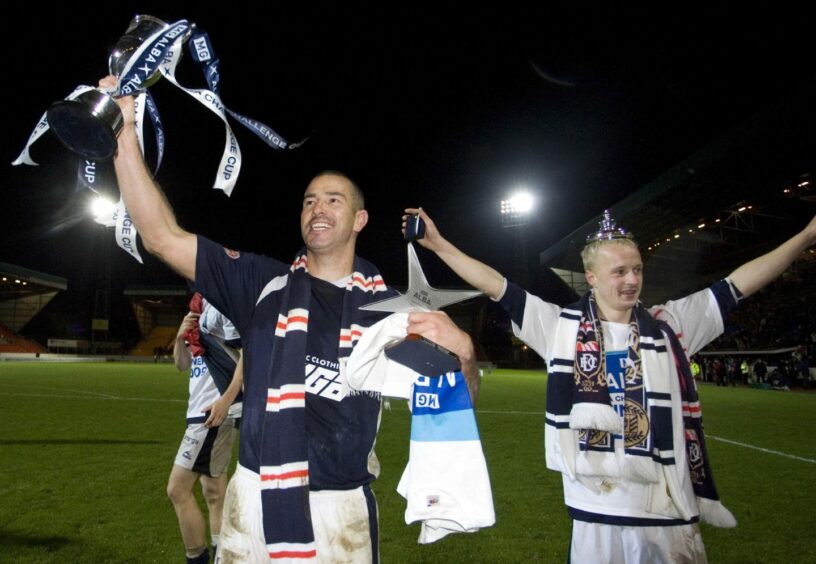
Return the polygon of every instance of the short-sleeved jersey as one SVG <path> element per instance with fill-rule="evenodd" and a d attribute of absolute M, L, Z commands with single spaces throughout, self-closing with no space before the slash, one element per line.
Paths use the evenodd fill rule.
<path fill-rule="evenodd" d="M 192 357 L 192 359 L 189 375 L 189 395 L 186 419 L 187 424 L 200 423 L 205 422 L 208 416 L 202 411 L 211 405 L 220 397 L 220 393 L 215 385 L 208 367 L 203 356 Z"/>
<path fill-rule="evenodd" d="M 376 438 L 381 403 L 378 394 L 360 392 L 343 396 L 337 345 L 341 324 L 342 304 L 345 290 L 322 280 L 311 278 L 312 289 L 305 364 L 306 378 L 306 415 L 310 476 L 310 489 L 350 489 L 370 482 L 376 477 L 374 468 L 369 469 L 368 460 Z"/>
<path fill-rule="evenodd" d="M 604 479 L 604 490 L 592 485 L 600 479 L 580 477 L 574 480 L 567 476 L 556 441 L 555 424 L 547 417 L 545 438 L 547 468 L 562 472 L 565 501 L 571 517 L 578 520 L 615 525 L 637 526 L 685 524 L 668 492 L 662 472 L 657 483 L 642 483 L 620 479 Z M 726 313 L 736 305 L 740 292 L 727 280 L 723 280 L 706 289 L 667 304 L 650 308 L 648 313 L 654 318 L 666 322 L 679 339 L 687 355 L 695 353 L 723 332 Z M 516 284 L 508 283 L 499 301 L 511 317 L 515 334 L 549 362 L 552 358 L 561 314 L 563 309 L 526 292 Z M 678 378 L 669 378 L 672 406 L 673 444 L 678 445 L 685 443 Z M 682 491 L 688 501 L 696 506 L 684 448 L 675 450 Z M 622 446 L 618 443 L 618 448 L 622 456 Z M 574 431 L 577 442 L 578 431 Z"/>
<path fill-rule="evenodd" d="M 342 396 L 338 362 L 338 348 L 344 290 L 328 283 L 312 278 L 312 290 L 304 371 L 306 380 L 306 422 L 309 447 L 310 489 L 349 489 L 374 480 L 374 473 L 368 471 L 368 458 L 373 449 L 379 417 L 380 397 L 361 395 Z M 267 378 L 275 342 L 275 329 L 281 304 L 281 289 L 286 286 L 290 272 L 289 265 L 267 257 L 230 250 L 199 236 L 195 287 L 233 322 L 241 335 L 244 354 L 244 397 L 239 456 L 239 464 L 255 472 L 259 472 L 261 436 L 267 397 Z"/>

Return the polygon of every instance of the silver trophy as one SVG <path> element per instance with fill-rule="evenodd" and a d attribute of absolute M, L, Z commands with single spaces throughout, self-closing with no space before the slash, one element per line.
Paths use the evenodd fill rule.
<path fill-rule="evenodd" d="M 71 100 L 64 100 L 54 103 L 47 111 L 47 120 L 54 133 L 68 149 L 87 159 L 94 160 L 107 160 L 113 157 L 117 147 L 116 139 L 123 126 L 123 117 L 119 108 L 112 96 L 98 89 L 92 89 Z M 167 26 L 162 20 L 148 15 L 138 15 L 133 18 L 125 32 L 117 42 L 109 58 L 108 64 L 110 74 L 119 77 L 126 67 L 129 60 L 146 40 Z M 157 72 L 145 82 L 145 87 L 157 78 Z"/>

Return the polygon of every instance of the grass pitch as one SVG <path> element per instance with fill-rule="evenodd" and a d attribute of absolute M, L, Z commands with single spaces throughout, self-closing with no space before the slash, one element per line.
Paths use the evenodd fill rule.
<path fill-rule="evenodd" d="M 4 418 L 0 430 L 0 562 L 182 562 L 183 553 L 174 512 L 163 491 L 184 427 L 187 378 L 171 365 L 18 363 L 0 363 L 0 408 Z M 571 526 L 563 504 L 559 475 L 544 468 L 543 433 L 546 377 L 539 372 L 497 371 L 484 379 L 478 407 L 478 420 L 493 485 L 497 525 L 473 535 L 454 535 L 430 546 L 417 546 L 418 525 L 404 525 L 405 503 L 395 490 L 408 456 L 409 417 L 404 401 L 391 401 L 392 410 L 385 411 L 376 449 L 384 470 L 374 488 L 380 504 L 381 557 L 384 562 L 565 562 Z M 816 499 L 816 395 L 702 386 L 700 391 L 710 453 L 721 497 L 740 522 L 736 529 L 724 530 L 702 525 L 710 562 L 816 562 L 816 540 L 813 536 Z"/>

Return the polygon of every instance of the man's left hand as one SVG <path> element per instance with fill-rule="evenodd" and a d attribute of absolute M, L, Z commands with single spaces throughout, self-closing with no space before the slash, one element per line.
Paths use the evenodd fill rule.
<path fill-rule="evenodd" d="M 209 412 L 208 417 L 204 424 L 208 428 L 212 428 L 220 426 L 225 420 L 228 414 L 230 405 L 221 399 L 219 399 L 210 406 L 201 411 L 205 413 Z"/>
<path fill-rule="evenodd" d="M 409 314 L 407 331 L 411 334 L 416 334 L 454 353 L 460 359 L 462 372 L 467 381 L 472 403 L 475 405 L 479 386 L 479 377 L 473 343 L 469 335 L 454 324 L 447 314 L 441 311 L 415 312 Z"/>

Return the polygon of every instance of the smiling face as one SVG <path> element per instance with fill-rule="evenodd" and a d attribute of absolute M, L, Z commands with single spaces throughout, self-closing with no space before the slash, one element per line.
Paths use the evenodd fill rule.
<path fill-rule="evenodd" d="M 610 241 L 599 245 L 585 274 L 588 282 L 594 290 L 595 299 L 602 317 L 609 321 L 627 323 L 630 319 L 632 308 L 637 304 L 643 283 L 643 267 L 640 254 L 636 246 L 631 241 Z"/>
<path fill-rule="evenodd" d="M 301 217 L 301 228 L 302 236 L 308 250 L 313 253 L 328 253 L 338 250 L 353 250 L 357 235 L 367 223 L 367 212 L 363 209 L 356 209 L 357 201 L 351 182 L 342 176 L 331 174 L 316 176 L 310 183 L 304 195 Z"/>

